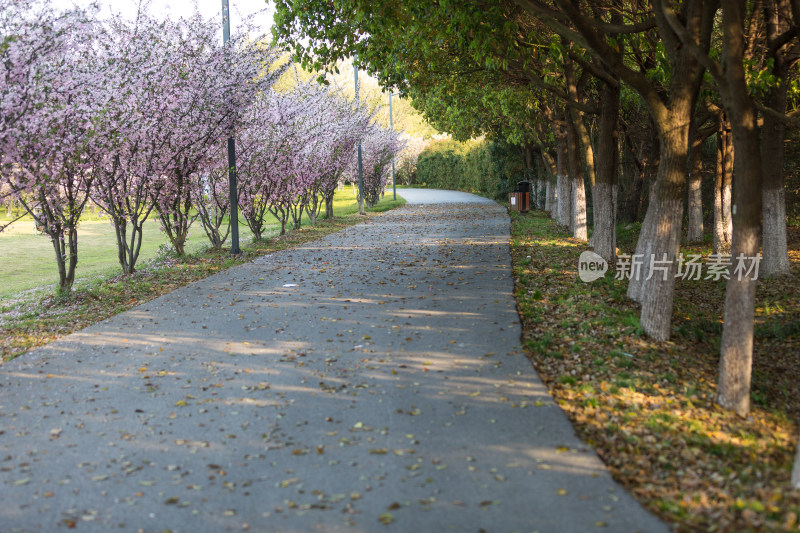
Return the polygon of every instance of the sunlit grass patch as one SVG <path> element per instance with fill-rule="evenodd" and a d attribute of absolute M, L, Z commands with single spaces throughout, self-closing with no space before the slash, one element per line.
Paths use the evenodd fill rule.
<path fill-rule="evenodd" d="M 43 289 L 15 295 L 5 300 L 0 311 L 0 333 L 3 360 L 9 360 L 34 347 L 43 345 L 60 337 L 153 299 L 172 290 L 230 267 L 250 261 L 262 255 L 315 240 L 360 222 L 356 197 L 348 187 L 335 200 L 334 211 L 336 218 L 329 220 L 320 219 L 315 226 L 305 226 L 279 237 L 275 235 L 260 242 L 243 242 L 241 246 L 242 253 L 234 256 L 227 250 L 219 251 L 208 247 L 195 250 L 183 257 L 155 257 L 142 261 L 137 272 L 129 276 L 122 275 L 112 270 L 105 274 L 94 275 L 77 281 L 73 293 L 64 298 L 55 297 L 52 290 Z M 368 212 L 375 213 L 406 203 L 401 197 L 395 202 L 388 196 Z"/>

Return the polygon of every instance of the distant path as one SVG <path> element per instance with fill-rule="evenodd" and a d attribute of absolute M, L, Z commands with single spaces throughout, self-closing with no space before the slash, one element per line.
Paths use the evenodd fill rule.
<path fill-rule="evenodd" d="M 400 190 L 410 204 L 325 238 L 265 257 L 185 287 L 0 366 L 0 531 L 59 531 L 75 525 L 77 531 L 268 532 L 588 532 L 667 532 L 667 528 L 644 510 L 613 481 L 597 456 L 577 439 L 564 413 L 556 406 L 522 351 L 510 269 L 508 216 L 498 204 L 461 193 Z"/>
<path fill-rule="evenodd" d="M 478 204 L 495 204 L 492 200 L 479 196 L 464 192 L 435 189 L 398 189 L 398 194 L 404 198 L 410 204 L 430 204 L 453 203 Z"/>

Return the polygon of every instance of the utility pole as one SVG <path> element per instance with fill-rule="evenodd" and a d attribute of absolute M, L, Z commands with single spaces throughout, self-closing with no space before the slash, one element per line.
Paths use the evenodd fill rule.
<path fill-rule="evenodd" d="M 363 184 L 362 150 L 361 140 L 360 139 L 357 147 L 358 167 L 358 195 L 359 215 L 365 215 L 364 205 Z M 356 65 L 356 59 L 354 55 L 353 62 L 355 85 L 355 100 L 358 106 L 360 104 L 359 99 L 358 69 Z"/>
<path fill-rule="evenodd" d="M 228 160 L 229 172 L 229 191 L 231 238 L 231 254 L 240 254 L 239 240 L 238 211 L 237 177 L 236 170 L 235 141 L 232 134 L 227 141 Z M 223 36 L 223 43 L 226 44 L 230 39 L 230 25 L 229 0 L 222 0 Z"/>
<path fill-rule="evenodd" d="M 392 169 L 392 175 L 393 197 L 393 201 L 397 199 L 396 191 L 395 174 L 395 161 L 394 150 L 392 153 L 392 163 L 391 161 Z M 390 129 L 394 133 L 393 124 L 392 99 L 393 95 L 391 91 L 389 93 Z"/>

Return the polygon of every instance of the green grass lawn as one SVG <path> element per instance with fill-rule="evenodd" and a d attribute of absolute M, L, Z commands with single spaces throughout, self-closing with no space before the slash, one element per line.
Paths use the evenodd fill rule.
<path fill-rule="evenodd" d="M 54 248 L 48 236 L 34 234 L 33 222 L 29 218 L 20 221 L 4 232 L 0 232 L 0 300 L 24 291 L 39 288 L 54 290 L 57 282 L 57 274 Z M 114 229 L 109 221 L 87 216 L 79 227 L 76 287 L 91 279 L 108 277 L 121 273 L 117 257 L 117 250 Z M 160 223 L 151 217 L 145 226 L 142 246 L 137 268 L 156 257 L 160 246 L 168 242 L 168 238 L 159 229 Z M 347 186 L 338 192 L 334 200 L 334 214 L 338 217 L 358 212 L 356 197 L 351 187 Z M 186 247 L 187 254 L 200 252 L 211 246 L 199 221 L 192 225 Z M 244 244 L 251 241 L 253 236 L 246 224 L 240 221 L 240 242 Z M 269 219 L 272 234 L 277 234 L 280 226 L 274 218 Z M 385 199 L 391 200 L 391 189 Z M 304 226 L 309 221 L 304 218 Z"/>

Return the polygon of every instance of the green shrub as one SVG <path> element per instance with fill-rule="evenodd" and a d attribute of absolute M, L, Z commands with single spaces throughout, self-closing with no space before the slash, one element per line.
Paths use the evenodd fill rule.
<path fill-rule="evenodd" d="M 417 162 L 416 184 L 434 188 L 459 190 L 505 198 L 508 192 L 514 189 L 516 183 L 524 178 L 524 168 L 520 150 L 505 143 L 494 141 L 471 141 L 462 143 L 447 139 L 431 143 L 420 155 Z"/>

